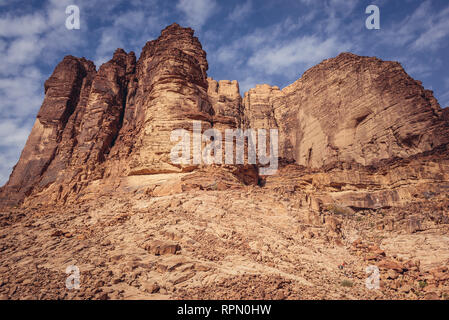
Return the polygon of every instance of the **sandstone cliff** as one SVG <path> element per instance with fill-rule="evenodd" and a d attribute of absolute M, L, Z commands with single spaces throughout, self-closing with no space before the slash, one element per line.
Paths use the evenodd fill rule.
<path fill-rule="evenodd" d="M 245 94 L 244 105 L 245 114 L 248 118 L 247 126 L 252 127 L 277 126 L 280 131 L 280 156 L 289 159 L 294 159 L 298 164 L 317 168 L 344 162 L 371 165 L 383 159 L 402 158 L 430 150 L 449 141 L 448 122 L 443 119 L 443 112 L 431 91 L 425 90 L 420 82 L 412 79 L 397 62 L 382 61 L 376 58 L 362 57 L 348 53 L 344 53 L 335 58 L 326 60 L 309 70 L 296 82 L 280 91 L 277 87 L 259 86 Z"/>
<path fill-rule="evenodd" d="M 24 199 L 41 180 L 45 181 L 46 175 L 55 176 L 68 165 L 71 156 L 70 151 L 76 143 L 73 137 L 79 130 L 79 125 L 83 118 L 93 79 L 96 73 L 93 63 L 84 59 L 67 56 L 55 69 L 52 75 L 45 83 L 45 98 L 25 147 L 17 164 L 14 169 L 6 186 L 1 189 L 0 197 L 2 204 L 15 204 Z M 58 158 L 58 165 L 54 160 Z M 48 179 L 54 181 L 54 178 Z"/>
<path fill-rule="evenodd" d="M 332 168 L 345 163 L 350 164 L 373 165 L 382 160 L 405 158 L 428 151 L 449 142 L 449 124 L 447 120 L 447 110 L 442 110 L 430 91 L 424 89 L 420 82 L 410 78 L 398 63 L 344 53 L 335 58 L 326 60 L 309 70 L 296 82 L 281 90 L 277 86 L 259 85 L 245 93 L 242 100 L 237 81 L 217 81 L 207 77 L 208 65 L 206 55 L 192 29 L 173 24 L 164 29 L 158 39 L 147 42 L 136 62 L 135 53 L 117 49 L 110 61 L 102 65 L 97 72 L 92 62 L 83 58 L 65 57 L 45 84 L 45 99 L 24 150 L 7 184 L 1 189 L 0 196 L 3 205 L 16 205 L 31 195 L 39 202 L 64 202 L 71 196 L 76 197 L 86 186 L 100 179 L 113 181 L 117 177 L 171 173 L 190 172 L 199 166 L 194 164 L 173 164 L 170 160 L 170 132 L 180 128 L 192 132 L 192 120 L 202 120 L 202 131 L 212 128 L 279 128 L 280 159 L 312 168 Z M 235 168 L 223 167 L 245 183 L 258 183 L 255 168 Z"/>
<path fill-rule="evenodd" d="M 449 107 L 447 107 L 443 109 L 442 118 L 447 122 L 449 122 Z"/>

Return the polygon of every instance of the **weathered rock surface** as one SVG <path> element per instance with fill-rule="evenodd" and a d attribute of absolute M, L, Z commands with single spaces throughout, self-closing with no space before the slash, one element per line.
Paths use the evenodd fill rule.
<path fill-rule="evenodd" d="M 101 299 L 106 294 L 109 299 L 403 299 L 425 299 L 428 291 L 438 299 L 447 299 L 449 292 L 449 275 L 447 268 L 449 261 L 449 206 L 448 193 L 436 193 L 429 198 L 421 194 L 408 204 L 389 208 L 353 210 L 342 205 L 314 211 L 302 203 L 301 191 L 287 190 L 289 180 L 285 179 L 284 188 L 245 186 L 238 188 L 197 188 L 158 195 L 144 192 L 161 185 L 175 185 L 181 176 L 186 178 L 197 173 L 169 174 L 123 177 L 122 186 L 110 190 L 108 185 L 89 185 L 90 191 L 80 196 L 78 204 L 70 206 L 45 206 L 38 208 L 17 208 L 0 214 L 0 294 L 8 299 Z M 80 290 L 69 290 L 65 287 L 67 275 L 65 271 L 70 264 L 80 267 Z M 368 290 L 365 285 L 368 265 L 377 265 L 380 271 L 381 285 L 378 290 Z M 412 217 L 420 226 L 419 230 L 408 230 Z M 203 173 L 191 179 L 196 182 L 209 173 Z M 146 186 L 141 185 L 146 178 Z"/>
<path fill-rule="evenodd" d="M 309 167 L 335 167 L 342 163 L 375 164 L 384 159 L 403 158 L 431 150 L 449 141 L 449 124 L 446 110 L 442 110 L 430 91 L 422 89 L 421 83 L 410 78 L 399 64 L 346 53 L 325 61 L 307 71 L 298 81 L 282 90 L 265 84 L 250 90 L 241 98 L 237 81 L 217 81 L 207 77 L 208 66 L 205 52 L 192 29 L 173 24 L 162 31 L 159 39 L 147 42 L 137 62 L 133 52 L 128 54 L 121 49 L 96 72 L 93 62 L 68 56 L 60 63 L 46 84 L 46 96 L 27 144 L 10 180 L 0 193 L 4 204 L 18 204 L 31 193 L 38 202 L 64 201 L 77 194 L 91 182 L 98 179 L 114 179 L 121 176 L 193 171 L 198 165 L 193 163 L 173 164 L 170 159 L 170 151 L 174 144 L 169 137 L 174 129 L 184 129 L 192 133 L 192 121 L 201 120 L 202 132 L 211 128 L 222 130 L 229 128 L 279 128 L 280 159 Z"/>
<path fill-rule="evenodd" d="M 128 115 L 131 137 L 123 137 L 131 141 L 132 149 L 127 157 L 121 160 L 117 171 L 126 171 L 122 173 L 133 175 L 169 172 L 178 172 L 183 169 L 178 166 L 173 165 L 170 160 L 170 151 L 173 145 L 170 141 L 170 133 L 176 129 L 185 129 L 192 132 L 192 120 L 203 120 L 203 129 L 205 130 L 211 127 L 210 121 L 213 111 L 207 97 L 207 91 L 208 85 L 206 72 L 208 68 L 206 54 L 197 38 L 193 36 L 193 30 L 189 28 L 182 28 L 175 24 L 163 30 L 159 39 L 147 43 L 142 52 L 138 62 L 136 71 L 137 87 L 134 97 L 134 115 Z M 117 143 L 112 153 L 113 155 L 122 150 L 121 143 Z M 124 160 L 127 165 L 122 165 Z"/>
<path fill-rule="evenodd" d="M 402 158 L 430 150 L 449 141 L 449 125 L 443 118 L 443 112 L 431 91 L 424 89 L 421 83 L 408 76 L 399 63 L 380 60 L 376 58 L 362 57 L 348 53 L 344 53 L 335 58 L 329 59 L 310 69 L 296 82 L 280 91 L 267 85 L 259 86 L 245 94 L 244 105 L 245 114 L 248 118 L 248 127 L 255 127 L 269 125 L 278 127 L 280 131 L 280 157 L 294 159 L 298 164 L 315 168 L 344 162 L 354 162 L 364 165 L 372 165 L 383 159 Z"/>
<path fill-rule="evenodd" d="M 76 143 L 74 139 L 85 110 L 93 79 L 96 73 L 94 64 L 89 60 L 67 56 L 55 69 L 52 75 L 45 83 L 45 98 L 19 161 L 15 167 L 6 186 L 1 189 L 0 196 L 2 204 L 16 204 L 29 194 L 38 183 L 54 182 L 56 174 L 67 166 L 70 160 L 71 150 Z"/>
<path fill-rule="evenodd" d="M 243 101 L 244 115 L 243 120 L 245 127 L 258 129 L 259 128 L 280 128 L 274 113 L 274 102 L 277 98 L 282 96 L 280 89 L 276 86 L 273 87 L 264 83 L 263 85 L 259 85 L 245 93 Z M 296 109 L 294 106 L 292 109 Z"/>
<path fill-rule="evenodd" d="M 76 194 L 92 180 L 127 175 L 138 175 L 191 170 L 192 166 L 173 165 L 169 158 L 172 145 L 169 137 L 172 130 L 183 128 L 192 132 L 192 120 L 202 120 L 202 131 L 212 128 L 214 110 L 211 104 L 226 106 L 226 112 L 217 111 L 217 115 L 227 115 L 221 121 L 226 127 L 229 121 L 233 127 L 237 126 L 232 108 L 241 104 L 237 86 L 227 88 L 224 81 L 215 99 L 209 100 L 206 55 L 192 29 L 173 24 L 162 31 L 160 38 L 147 43 L 137 63 L 133 52 L 128 54 L 121 49 L 116 51 L 112 60 L 101 66 L 97 74 L 93 62 L 66 56 L 46 84 L 46 97 L 35 126 L 21 158 L 6 186 L 1 191 L 2 203 L 17 204 L 33 191 L 41 201 L 66 201 L 69 195 Z M 219 102 L 223 97 L 234 100 L 232 105 Z M 44 194 L 38 193 L 44 189 Z"/>
<path fill-rule="evenodd" d="M 1 197 L 16 203 L 32 192 L 37 193 L 44 189 L 47 191 L 44 197 L 45 201 L 54 201 L 65 200 L 68 194 L 76 192 L 89 181 L 102 177 L 102 164 L 106 159 L 119 133 L 123 116 L 128 83 L 134 71 L 135 59 L 134 53 L 127 54 L 122 50 L 117 50 L 111 60 L 105 64 L 96 72 L 94 64 L 90 61 L 69 56 L 65 57 L 45 84 L 46 96 L 32 131 L 19 161 L 13 172 L 9 181 L 2 190 Z"/>
<path fill-rule="evenodd" d="M 380 163 L 376 166 L 366 167 L 360 165 L 342 166 L 328 170 L 313 170 L 295 165 L 288 165 L 280 169 L 278 174 L 266 177 L 264 183 L 265 188 L 276 189 L 297 193 L 296 198 L 301 199 L 302 205 L 317 211 L 321 211 L 335 204 L 357 210 L 387 208 L 406 204 L 419 199 L 427 199 L 440 194 L 445 195 L 449 189 L 449 148 L 445 144 L 444 148 L 408 158 L 407 160 L 397 160 L 392 162 Z"/>
<path fill-rule="evenodd" d="M 220 129 L 233 127 L 241 127 L 243 114 L 242 113 L 242 99 L 240 95 L 239 85 L 237 81 L 222 80 L 218 81 L 208 78 L 208 98 L 214 111 L 214 118 L 213 116 L 214 128 Z"/>
<path fill-rule="evenodd" d="M 447 108 L 444 108 L 442 113 L 442 117 L 445 121 L 449 122 L 449 107 L 445 107 Z"/>
<path fill-rule="evenodd" d="M 16 299 L 193 299 L 216 298 L 243 299 L 449 299 L 448 247 L 449 215 L 449 109 L 441 109 L 431 92 L 409 77 L 398 63 L 345 53 L 311 68 L 298 81 L 283 89 L 265 84 L 249 90 L 241 98 L 237 81 L 208 79 L 206 55 L 192 29 L 173 24 L 162 31 L 160 37 L 146 44 L 138 60 L 133 52 L 117 49 L 111 60 L 96 70 L 93 63 L 83 58 L 65 57 L 45 84 L 45 99 L 26 145 L 9 181 L 0 191 L 0 297 Z M 279 129 L 280 168 L 274 176 L 259 176 L 258 164 L 224 165 L 173 164 L 170 159 L 172 130 L 183 129 L 191 135 L 193 120 L 201 120 L 202 132 L 211 128 L 221 130 L 239 128 Z M 81 271 L 81 290 L 71 291 L 65 287 L 65 267 L 77 264 Z M 381 283 L 379 290 L 367 290 L 365 283 L 368 265 L 380 267 Z"/>

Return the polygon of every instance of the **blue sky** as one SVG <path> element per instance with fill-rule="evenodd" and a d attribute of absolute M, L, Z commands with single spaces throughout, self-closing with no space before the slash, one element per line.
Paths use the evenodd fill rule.
<path fill-rule="evenodd" d="M 258 83 L 268 83 L 282 88 L 298 79 L 305 70 L 327 58 L 333 57 L 344 51 L 400 62 L 411 76 L 422 81 L 426 88 L 433 90 L 442 107 L 449 106 L 449 63 L 447 58 L 449 50 L 449 0 L 275 0 L 271 1 L 237 0 L 129 0 L 125 1 L 103 0 L 0 0 L 0 54 L 3 63 L 0 69 L 0 185 L 6 182 L 13 167 L 19 157 L 43 99 L 43 84 L 59 61 L 67 54 L 85 57 L 94 61 L 97 66 L 111 58 L 114 50 L 119 47 L 139 54 L 146 41 L 155 39 L 164 27 L 174 22 L 194 28 L 208 55 L 209 75 L 216 79 L 239 80 L 242 93 Z M 380 7 L 381 30 L 365 29 L 365 9 L 371 3 Z M 81 30 L 68 30 L 65 26 L 67 15 L 64 11 L 68 5 L 76 5 L 80 8 Z"/>

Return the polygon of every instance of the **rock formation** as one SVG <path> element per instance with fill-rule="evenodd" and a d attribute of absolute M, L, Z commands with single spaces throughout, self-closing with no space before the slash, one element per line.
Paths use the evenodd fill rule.
<path fill-rule="evenodd" d="M 448 123 L 443 119 L 442 110 L 431 92 L 423 88 L 421 83 L 408 76 L 399 63 L 382 61 L 376 58 L 361 57 L 348 53 L 344 53 L 335 58 L 326 60 L 309 70 L 296 82 L 280 91 L 277 87 L 259 86 L 245 94 L 244 107 L 249 127 L 270 126 L 278 126 L 280 131 L 280 157 L 295 160 L 298 164 L 316 168 L 337 163 L 353 162 L 365 165 L 372 165 L 384 159 L 403 158 L 426 151 L 449 142 Z"/>
<path fill-rule="evenodd" d="M 75 132 L 79 129 L 90 92 L 93 79 L 96 73 L 94 63 L 67 55 L 55 69 L 52 75 L 45 83 L 45 98 L 25 147 L 17 164 L 14 169 L 6 186 L 1 190 L 0 197 L 3 204 L 16 204 L 29 194 L 38 183 L 55 182 L 55 176 L 69 164 L 72 149 L 76 143 L 74 137 Z"/>
<path fill-rule="evenodd" d="M 206 55 L 192 29 L 173 24 L 162 31 L 160 37 L 146 44 L 137 62 L 134 53 L 117 49 L 112 59 L 97 70 L 91 61 L 70 56 L 65 57 L 45 84 L 45 99 L 24 150 L 8 182 L 0 194 L 3 204 L 17 204 L 31 194 L 38 195 L 42 190 L 48 201 L 65 201 L 70 194 L 77 193 L 92 181 L 112 177 L 190 171 L 194 169 L 195 165 L 176 165 L 170 162 L 170 133 L 177 128 L 192 132 L 192 120 L 202 120 L 202 131 L 212 128 L 278 128 L 280 132 L 280 157 L 288 162 L 314 168 L 334 166 L 343 163 L 357 163 L 363 165 L 373 165 L 384 159 L 405 158 L 433 149 L 449 141 L 447 111 L 441 109 L 431 91 L 425 90 L 420 83 L 409 77 L 398 63 L 344 53 L 335 58 L 324 61 L 306 72 L 299 80 L 282 90 L 268 85 L 259 85 L 245 93 L 242 100 L 237 81 L 216 81 L 207 77 L 208 65 Z"/>
<path fill-rule="evenodd" d="M 442 118 L 447 122 L 449 122 L 449 107 L 445 107 L 447 108 L 444 108 L 442 114 Z"/>
<path fill-rule="evenodd" d="M 238 81 L 208 79 L 206 55 L 192 29 L 173 24 L 162 31 L 160 37 L 145 44 L 138 60 L 133 52 L 116 49 L 112 59 L 96 70 L 93 63 L 83 58 L 65 57 L 45 83 L 45 98 L 23 152 L 6 185 L 0 189 L 0 298 L 63 298 L 100 299 L 165 298 L 296 299 L 300 298 L 437 299 L 449 298 L 449 237 L 449 109 L 441 109 L 432 92 L 424 89 L 421 83 L 408 76 L 399 63 L 343 53 L 312 68 L 293 84 L 283 89 L 265 84 L 257 86 L 240 96 Z M 201 121 L 202 129 L 279 129 L 280 169 L 273 176 L 259 176 L 258 164 L 226 165 L 173 164 L 170 159 L 172 129 L 184 129 L 191 134 L 193 120 Z M 66 265 L 79 264 L 83 280 L 80 291 L 68 291 L 64 286 Z M 377 265 L 381 273 L 380 290 L 368 290 L 365 286 L 367 265 Z"/>

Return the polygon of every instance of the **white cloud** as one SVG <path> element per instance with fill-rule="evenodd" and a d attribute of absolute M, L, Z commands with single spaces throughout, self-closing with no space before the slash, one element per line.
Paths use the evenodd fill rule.
<path fill-rule="evenodd" d="M 17 163 L 21 152 L 25 144 L 33 123 L 29 122 L 22 123 L 18 118 L 5 118 L 0 121 L 0 186 L 4 185 L 7 181 L 14 165 Z"/>
<path fill-rule="evenodd" d="M 17 75 L 0 78 L 0 95 L 1 99 L 0 110 L 0 115 L 2 118 L 11 117 L 16 117 L 20 119 L 25 119 L 28 117 L 34 117 L 43 99 L 43 86 L 44 78 L 38 69 L 31 67 L 26 67 Z M 0 136 L 0 146 L 2 142 L 3 136 Z"/>
<path fill-rule="evenodd" d="M 41 33 L 47 30 L 47 23 L 44 17 L 40 14 L 30 14 L 19 17 L 8 16 L 0 18 L 0 36 L 6 37 L 28 36 Z"/>
<path fill-rule="evenodd" d="M 323 40 L 315 36 L 306 36 L 294 39 L 281 44 L 263 47 L 252 56 L 248 61 L 248 65 L 254 68 L 261 70 L 270 75 L 277 74 L 292 76 L 299 73 L 302 69 L 310 67 L 319 62 L 327 58 L 334 56 L 343 51 L 349 50 L 351 46 L 346 43 L 342 43 L 335 37 Z"/>
<path fill-rule="evenodd" d="M 22 149 L 27 139 L 31 128 L 30 124 L 24 125 L 20 124 L 20 121 L 14 118 L 4 119 L 0 121 L 0 135 L 2 136 L 2 140 L 0 142 L 0 147 L 14 147 Z"/>
<path fill-rule="evenodd" d="M 220 62 L 224 64 L 231 63 L 237 60 L 238 58 L 239 52 L 239 48 L 235 46 L 225 46 L 227 47 L 223 47 L 217 52 L 216 57 L 216 59 Z"/>
<path fill-rule="evenodd" d="M 115 50 L 115 49 L 123 47 L 123 41 L 121 40 L 120 31 L 118 28 L 110 27 L 112 28 L 106 28 L 102 33 L 99 44 L 96 50 L 96 54 L 95 63 L 98 67 L 102 64 L 108 61 L 112 58 L 112 54 Z"/>
<path fill-rule="evenodd" d="M 110 60 L 115 49 L 119 48 L 123 48 L 128 51 L 133 50 L 138 53 L 143 45 L 149 40 L 156 37 L 165 26 L 164 21 L 167 13 L 158 8 L 155 3 L 152 8 L 152 12 L 148 13 L 139 9 L 131 9 L 118 15 L 109 15 L 107 20 L 111 22 L 108 27 L 102 29 L 95 55 L 94 62 L 98 66 Z M 132 37 L 128 36 L 132 33 Z M 148 5 L 147 1 L 145 4 Z"/>
<path fill-rule="evenodd" d="M 312 28 L 323 33 L 334 34 L 337 32 L 343 33 L 347 30 L 353 30 L 353 26 L 350 25 L 346 19 L 352 15 L 360 1 L 356 0 L 299 0 L 303 6 L 307 6 L 306 14 L 301 17 L 301 21 L 309 22 L 318 17 L 320 22 L 314 21 Z M 360 21 L 364 22 L 363 17 L 364 12 L 360 12 Z"/>
<path fill-rule="evenodd" d="M 185 18 L 185 22 L 191 27 L 196 29 L 200 29 L 213 14 L 217 12 L 218 6 L 216 0 L 179 0 L 176 6 L 176 8 L 184 14 Z"/>
<path fill-rule="evenodd" d="M 429 49 L 433 50 L 438 48 L 442 46 L 445 42 L 443 39 L 449 35 L 449 7 L 443 11 L 435 16 L 428 19 L 432 22 L 426 29 L 412 44 L 412 48 L 420 50 L 427 50 Z"/>
<path fill-rule="evenodd" d="M 438 12 L 433 9 L 431 1 L 424 1 L 409 15 L 400 21 L 387 27 L 381 29 L 379 34 L 381 43 L 396 46 L 407 46 L 416 51 L 436 50 L 446 43 L 449 35 L 449 7 Z"/>
<path fill-rule="evenodd" d="M 234 22 L 239 22 L 249 15 L 252 12 L 253 8 L 252 0 L 247 0 L 247 1 L 243 3 L 236 6 L 229 15 L 228 19 Z"/>
<path fill-rule="evenodd" d="M 215 58 L 220 63 L 229 65 L 232 61 L 233 65 L 242 63 L 246 60 L 247 56 L 262 49 L 262 47 L 276 45 L 290 33 L 297 31 L 301 27 L 301 23 L 296 23 L 288 18 L 284 22 L 261 28 L 256 29 L 249 33 L 241 36 L 230 43 L 216 48 L 215 53 L 210 55 L 211 58 Z"/>
<path fill-rule="evenodd" d="M 351 15 L 357 6 L 358 0 L 331 0 L 324 5 L 324 12 L 326 13 L 327 17 L 323 23 L 325 26 L 325 31 L 328 33 L 334 33 L 338 30 L 347 27 L 347 23 L 344 23 L 344 20 Z"/>
<path fill-rule="evenodd" d="M 66 6 L 72 2 L 68 0 L 51 0 L 41 9 L 37 10 L 32 14 L 27 14 L 19 16 L 13 16 L 10 14 L 0 16 L 0 34 L 4 39 L 0 44 L 0 51 L 5 67 L 0 70 L 0 74 L 9 75 L 18 73 L 25 66 L 33 65 L 38 59 L 42 61 L 42 55 L 45 54 L 45 58 L 44 62 L 51 63 L 56 62 L 55 59 L 60 59 L 59 53 L 66 49 L 72 49 L 83 44 L 81 33 L 66 29 L 65 24 L 66 15 L 65 10 Z M 83 23 L 82 27 L 87 29 L 87 24 Z"/>
<path fill-rule="evenodd" d="M 144 12 L 140 10 L 130 10 L 121 15 L 114 19 L 114 26 L 117 27 L 129 29 L 134 29 L 141 26 L 145 23 L 146 18 Z"/>
<path fill-rule="evenodd" d="M 402 65 L 403 65 L 406 72 L 411 76 L 416 79 L 426 77 L 432 74 L 433 67 L 427 64 L 420 63 L 416 61 L 412 63 L 413 62 L 407 62 L 407 59 L 402 59 Z"/>
<path fill-rule="evenodd" d="M 328 36 L 324 30 L 309 36 L 298 36 L 304 26 L 315 18 L 316 11 L 312 13 L 306 12 L 297 19 L 287 18 L 282 22 L 254 30 L 233 40 L 228 44 L 216 47 L 208 56 L 211 64 L 221 64 L 238 76 L 242 93 L 259 83 L 277 84 L 272 81 L 280 77 L 294 81 L 307 69 L 323 60 L 337 55 L 341 52 L 352 49 L 351 43 L 336 35 Z"/>
<path fill-rule="evenodd" d="M 32 36 L 24 36 L 12 41 L 8 47 L 5 53 L 4 58 L 8 64 L 17 65 L 24 65 L 36 60 L 36 58 L 40 56 L 41 51 L 45 45 L 38 37 Z"/>
<path fill-rule="evenodd" d="M 239 81 L 239 86 L 241 94 L 248 91 L 252 88 L 256 87 L 256 85 L 261 83 L 260 80 L 260 79 L 250 76 L 247 77 L 243 79 L 244 80 Z"/>

